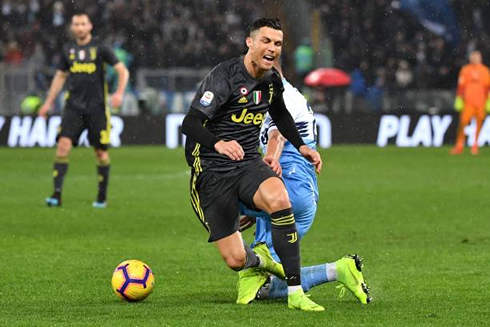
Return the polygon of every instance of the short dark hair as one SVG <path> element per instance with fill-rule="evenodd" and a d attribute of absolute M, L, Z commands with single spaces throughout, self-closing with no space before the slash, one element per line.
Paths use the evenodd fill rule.
<path fill-rule="evenodd" d="M 282 31 L 282 24 L 279 18 L 261 18 L 257 20 L 251 25 L 249 32 L 249 35 L 263 27 L 267 27 Z"/>
<path fill-rule="evenodd" d="M 74 16 L 87 16 L 87 17 L 91 23 L 91 21 L 90 17 L 87 12 L 78 9 L 74 11 L 71 18 L 73 19 Z"/>

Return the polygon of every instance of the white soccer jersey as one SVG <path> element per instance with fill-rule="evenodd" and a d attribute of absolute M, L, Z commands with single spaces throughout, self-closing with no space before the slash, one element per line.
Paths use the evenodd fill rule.
<path fill-rule="evenodd" d="M 284 101 L 287 108 L 292 117 L 303 140 L 309 146 L 314 147 L 316 139 L 316 126 L 314 115 L 312 109 L 303 95 L 285 79 L 283 79 L 284 90 L 283 95 Z M 261 145 L 265 152 L 268 140 L 268 133 L 272 130 L 277 129 L 277 127 L 271 118 L 269 114 L 267 114 L 262 127 L 260 136 Z M 288 141 L 285 146 L 286 151 L 286 146 L 293 147 Z"/>

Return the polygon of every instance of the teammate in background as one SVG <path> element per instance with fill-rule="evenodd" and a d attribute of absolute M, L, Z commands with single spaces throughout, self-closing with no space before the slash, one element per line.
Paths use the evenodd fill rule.
<path fill-rule="evenodd" d="M 271 117 L 267 115 L 261 130 L 260 142 L 265 150 L 264 161 L 269 162 L 280 162 L 275 171 L 282 177 L 290 198 L 297 227 L 299 240 L 303 238 L 312 225 L 315 218 L 319 193 L 314 166 L 302 157 L 296 149 L 281 135 Z M 362 267 L 362 259 L 357 255 L 348 255 L 335 262 L 302 268 L 301 273 L 303 290 L 307 291 L 313 287 L 327 282 L 338 281 L 355 295 L 362 304 L 370 303 L 371 299 L 361 271 Z M 287 108 L 293 118 L 305 144 L 316 150 L 316 126 L 313 112 L 304 96 L 285 79 L 277 59 L 274 66 L 281 75 L 284 88 L 283 97 Z M 251 268 L 240 273 L 239 283 L 245 283 L 255 285 L 238 294 L 237 304 L 247 304 L 256 299 L 282 298 L 287 296 L 287 286 L 284 281 L 256 268 Z M 276 254 L 272 242 L 270 217 L 263 212 L 258 212 L 242 207 L 243 216 L 240 221 L 242 231 L 250 227 L 256 222 L 255 240 L 252 246 L 265 243 L 269 249 L 274 259 L 280 261 Z"/>
<path fill-rule="evenodd" d="M 471 151 L 472 155 L 477 155 L 479 151 L 478 148 L 478 138 L 485 116 L 485 107 L 490 110 L 490 103 L 488 98 L 488 94 L 490 90 L 490 73 L 488 67 L 482 64 L 482 54 L 478 51 L 474 51 L 470 53 L 469 59 L 470 63 L 464 66 L 461 70 L 459 75 L 457 93 L 455 104 L 455 108 L 460 114 L 460 118 L 457 133 L 457 137 L 455 147 L 451 150 L 451 154 L 456 155 L 463 152 L 465 138 L 464 133 L 464 129 L 470 122 L 474 116 L 476 120 L 476 129 L 474 141 Z"/>
<path fill-rule="evenodd" d="M 106 104 L 107 92 L 107 85 L 105 79 L 105 64 L 107 63 L 113 66 L 118 75 L 118 88 L 111 98 L 113 107 L 119 107 L 122 102 L 123 95 L 129 76 L 127 69 L 115 56 L 112 50 L 91 35 L 92 26 L 89 16 L 85 13 L 79 12 L 73 15 L 70 28 L 75 40 L 64 46 L 60 62 L 46 99 L 39 111 L 39 116 L 46 117 L 54 102 L 66 82 L 68 86 L 66 104 L 63 118 L 57 138 L 57 147 L 54 165 L 54 193 L 46 199 L 46 205 L 56 207 L 62 205 L 62 191 L 63 181 L 67 171 L 69 154 L 72 147 L 77 145 L 80 136 L 84 129 L 88 129 L 88 138 L 90 143 L 94 148 L 97 161 L 98 187 L 98 194 L 93 206 L 99 208 L 104 208 L 107 204 L 106 200 L 110 166 L 110 159 L 107 151 L 110 143 L 110 112 Z"/>
<path fill-rule="evenodd" d="M 274 60 L 280 56 L 283 42 L 282 23 L 277 19 L 262 18 L 254 22 L 246 39 L 248 51 L 245 55 L 220 63 L 203 80 L 183 122 L 182 130 L 187 136 L 185 148 L 187 162 L 191 168 L 191 203 L 196 214 L 209 233 L 209 242 L 214 242 L 227 265 L 235 271 L 257 266 L 287 281 L 288 307 L 308 311 L 324 311 L 323 307 L 316 304 L 305 295 L 301 286 L 299 246 L 294 216 L 284 184 L 271 168 L 277 166 L 277 162 L 264 162 L 258 152 L 260 128 L 266 113 L 270 113 L 282 134 L 320 171 L 322 163 L 319 153 L 304 144 L 291 116 L 285 107 L 282 95 L 283 89 L 281 79 L 277 71 L 273 68 Z M 258 246 L 253 250 L 244 245 L 239 228 L 239 200 L 251 208 L 266 211 L 272 218 L 272 243 L 283 265 L 273 260 L 266 246 Z"/>

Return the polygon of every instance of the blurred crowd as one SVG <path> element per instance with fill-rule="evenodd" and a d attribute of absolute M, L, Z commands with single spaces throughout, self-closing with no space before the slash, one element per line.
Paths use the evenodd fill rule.
<path fill-rule="evenodd" d="M 131 67 L 161 67 L 178 66 L 182 67 L 211 66 L 220 60 L 241 52 L 246 26 L 257 17 L 253 16 L 255 6 L 251 2 L 232 0 L 227 1 L 201 0 L 160 1 L 142 0 L 55 1 L 49 0 L 0 0 L 0 61 L 16 64 L 32 58 L 41 66 L 55 67 L 59 59 L 58 54 L 62 43 L 69 38 L 67 27 L 71 16 L 76 9 L 83 9 L 91 17 L 94 27 L 94 35 L 99 36 L 117 49 L 122 49 Z"/>
<path fill-rule="evenodd" d="M 141 67 L 159 68 L 211 66 L 242 51 L 247 24 L 256 19 L 258 2 L 231 0 L 227 1 L 205 0 L 156 1 L 142 0 L 55 1 L 51 0 L 0 0 L 0 62 L 17 64 L 30 60 L 36 64 L 38 71 L 50 70 L 57 65 L 61 45 L 69 36 L 66 26 L 75 9 L 82 8 L 90 15 L 94 25 L 94 34 L 102 37 L 115 48 L 117 53 L 131 70 Z M 410 15 L 397 9 L 393 0 L 310 0 L 315 9 L 320 10 L 323 23 L 332 45 L 334 66 L 349 72 L 353 79 L 351 88 L 355 95 L 363 96 L 363 92 L 385 88 L 402 90 L 416 88 L 449 89 L 455 86 L 459 69 L 466 61 L 467 53 L 476 48 L 482 50 L 485 59 L 490 56 L 490 22 L 490 7 L 485 0 L 466 1 L 456 0 L 449 1 L 455 13 L 461 34 L 459 42 L 454 43 L 425 29 Z"/>
<path fill-rule="evenodd" d="M 412 14 L 398 9 L 400 1 L 386 0 L 359 1 L 355 0 L 319 0 L 314 2 L 321 11 L 322 18 L 332 42 L 334 65 L 352 73 L 354 92 L 361 93 L 366 91 L 366 85 L 376 88 L 401 89 L 421 88 L 438 89 L 447 89 L 455 87 L 459 70 L 467 61 L 467 54 L 474 49 L 482 50 L 484 58 L 490 59 L 490 41 L 489 43 L 490 20 L 483 17 L 490 17 L 490 5 L 487 0 L 466 1 L 462 0 L 450 0 L 449 3 L 454 12 L 460 35 L 459 40 L 453 42 L 443 36 L 437 35 L 422 27 Z"/>

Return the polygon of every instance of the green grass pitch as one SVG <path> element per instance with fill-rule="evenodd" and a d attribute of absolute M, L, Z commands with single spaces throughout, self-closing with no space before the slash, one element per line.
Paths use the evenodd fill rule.
<path fill-rule="evenodd" d="M 206 242 L 206 233 L 192 211 L 188 193 L 188 170 L 181 150 L 172 150 L 154 146 L 111 149 L 112 165 L 108 208 L 100 211 L 90 206 L 97 192 L 93 152 L 87 148 L 73 150 L 65 184 L 63 208 L 49 209 L 44 204 L 44 199 L 51 191 L 51 167 L 55 149 L 0 149 L 0 326 L 51 326 L 74 325 L 103 326 L 456 326 L 488 326 L 490 311 L 490 149 L 483 149 L 477 158 L 468 154 L 457 157 L 448 156 L 448 148 L 424 148 L 408 149 L 353 146 L 338 146 L 322 151 L 325 167 L 319 178 L 320 199 L 316 222 L 302 244 L 302 265 L 310 265 L 334 260 L 353 251 L 364 257 L 365 275 L 371 287 L 374 302 L 363 307 L 349 294 L 339 301 L 335 284 L 322 285 L 310 291 L 312 298 L 327 309 L 322 313 L 307 313 L 289 310 L 284 301 L 256 302 L 248 306 L 235 305 L 237 274 L 225 267 L 215 247 Z M 118 263 L 130 258 L 140 259 L 150 265 L 156 277 L 154 293 L 142 303 L 125 303 L 114 296 L 110 283 L 112 272 Z"/>

